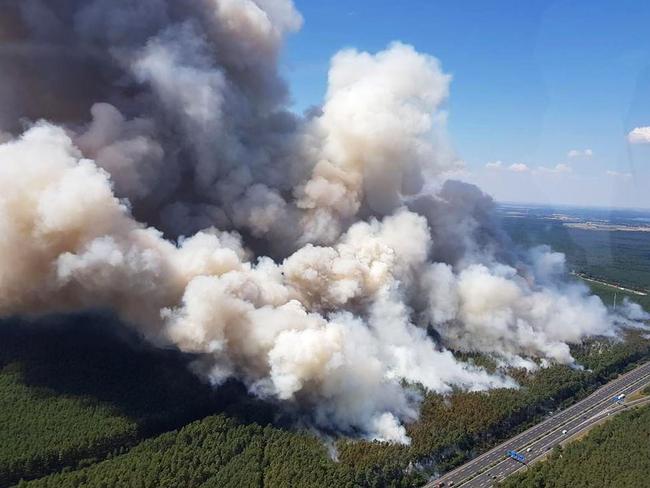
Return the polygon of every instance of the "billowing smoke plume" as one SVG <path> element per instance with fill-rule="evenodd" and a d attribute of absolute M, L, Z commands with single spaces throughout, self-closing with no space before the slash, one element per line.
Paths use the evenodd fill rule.
<path fill-rule="evenodd" d="M 287 111 L 288 92 L 276 69 L 283 37 L 301 26 L 301 18 L 289 0 L 49 0 L 6 0 L 0 26 L 0 314 L 35 313 L 109 307 L 154 343 L 197 354 L 196 370 L 216 384 L 236 376 L 256 394 L 294 403 L 319 426 L 364 433 L 374 438 L 408 442 L 403 423 L 417 417 L 418 395 L 403 384 L 419 383 L 436 392 L 515 385 L 510 379 L 456 360 L 451 350 L 487 352 L 510 364 L 535 366 L 531 358 L 572 363 L 568 345 L 591 335 L 614 335 L 617 325 L 601 302 L 580 286 L 563 282 L 564 257 L 543 247 L 519 255 L 495 223 L 492 200 L 473 186 L 444 179 L 458 164 L 445 138 L 445 104 L 450 80 L 435 59 L 399 42 L 374 55 L 347 49 L 333 57 L 326 99 L 321 107 L 302 118 Z"/>

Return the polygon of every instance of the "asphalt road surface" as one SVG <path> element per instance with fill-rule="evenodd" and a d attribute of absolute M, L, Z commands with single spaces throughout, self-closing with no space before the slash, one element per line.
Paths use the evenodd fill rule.
<path fill-rule="evenodd" d="M 646 385 L 650 380 L 650 361 L 602 386 L 587 398 L 555 414 L 525 431 L 439 478 L 431 480 L 423 488 L 432 488 L 443 482 L 445 487 L 450 486 L 468 488 L 488 488 L 524 466 L 520 463 L 506 456 L 506 451 L 513 450 L 524 455 L 527 463 L 542 457 L 555 446 L 590 427 L 610 414 L 625 408 L 625 401 L 620 405 L 614 401 L 614 397 L 622 392 L 628 395 Z M 567 434 L 561 434 L 564 429 Z"/>

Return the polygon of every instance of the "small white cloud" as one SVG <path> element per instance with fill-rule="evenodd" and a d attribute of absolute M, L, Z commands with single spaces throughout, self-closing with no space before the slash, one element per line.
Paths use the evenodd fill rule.
<path fill-rule="evenodd" d="M 491 170 L 495 170 L 502 169 L 503 165 L 503 162 L 499 160 L 491 162 L 488 162 L 485 166 L 486 168 Z"/>
<path fill-rule="evenodd" d="M 547 167 L 541 166 L 538 168 L 541 172 L 548 173 L 552 173 L 556 174 L 563 173 L 570 173 L 574 170 L 568 165 L 563 163 L 559 163 L 553 167 Z"/>
<path fill-rule="evenodd" d="M 512 172 L 516 172 L 520 173 L 529 171 L 529 167 L 523 163 L 515 163 L 508 166 L 504 162 L 500 160 L 495 160 L 497 161 L 488 162 L 485 166 L 486 169 L 493 171 L 507 170 Z"/>
<path fill-rule="evenodd" d="M 567 156 L 569 159 L 580 158 L 580 157 L 589 158 L 593 156 L 593 150 L 589 148 L 588 148 L 581 150 L 577 149 L 573 149 L 569 151 L 568 150 Z"/>
<path fill-rule="evenodd" d="M 559 164 L 557 164 L 554 169 L 556 172 L 563 173 L 567 173 L 572 172 L 572 168 L 569 165 L 561 163 Z"/>
<path fill-rule="evenodd" d="M 473 176 L 473 172 L 468 169 L 467 167 L 463 166 L 464 167 L 459 167 L 449 171 L 444 172 L 444 177 L 448 179 L 459 179 L 468 178 Z"/>
<path fill-rule="evenodd" d="M 627 137 L 629 144 L 650 144 L 650 126 L 646 126 L 644 127 L 638 127 L 629 132 Z"/>
<path fill-rule="evenodd" d="M 522 163 L 514 163 L 508 167 L 508 170 L 514 172 L 527 172 L 529 169 L 527 165 Z"/>
<path fill-rule="evenodd" d="M 606 173 L 609 176 L 619 178 L 631 178 L 632 174 L 628 172 L 620 172 L 611 170 L 607 170 Z"/>

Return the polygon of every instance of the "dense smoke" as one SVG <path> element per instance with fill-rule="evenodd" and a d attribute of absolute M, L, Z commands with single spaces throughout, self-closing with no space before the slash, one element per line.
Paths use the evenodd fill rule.
<path fill-rule="evenodd" d="M 0 314 L 55 312 L 110 307 L 154 343 L 198 354 L 195 370 L 217 384 L 232 376 L 241 379 L 254 394 L 299 405 L 316 425 L 393 441 L 408 442 L 403 422 L 417 418 L 418 395 L 404 384 L 419 383 L 438 393 L 457 387 L 475 390 L 515 385 L 510 379 L 457 360 L 451 350 L 486 352 L 509 364 L 533 367 L 546 361 L 573 362 L 568 345 L 591 335 L 616 335 L 618 325 L 599 299 L 588 295 L 585 287 L 564 281 L 564 257 L 544 247 L 517 253 L 496 225 L 492 200 L 474 186 L 445 179 L 459 165 L 445 137 L 445 106 L 450 80 L 435 59 L 399 42 L 376 54 L 346 50 L 333 57 L 324 105 L 301 118 L 287 110 L 288 92 L 276 66 L 284 37 L 303 22 L 290 0 L 49 0 L 7 0 L 0 27 Z"/>

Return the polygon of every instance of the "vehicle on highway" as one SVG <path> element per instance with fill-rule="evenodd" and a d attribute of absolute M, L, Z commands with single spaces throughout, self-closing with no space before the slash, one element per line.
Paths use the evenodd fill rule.
<path fill-rule="evenodd" d="M 611 390 L 600 389 L 591 396 L 566 410 L 560 410 L 561 417 L 553 420 L 544 420 L 526 432 L 527 435 L 517 439 L 513 438 L 474 460 L 474 467 L 454 476 L 459 485 L 464 486 L 470 479 L 477 478 L 467 485 L 478 486 L 480 482 L 483 488 L 497 484 L 503 479 L 504 475 L 494 474 L 489 467 L 498 455 L 498 449 L 503 448 L 505 460 L 511 459 L 525 465 L 529 459 L 534 460 L 538 457 L 546 457 L 556 445 L 567 442 L 570 430 L 572 436 L 578 434 L 605 416 L 615 415 L 617 411 L 623 410 L 624 402 L 613 402 L 614 397 L 622 399 L 626 397 L 626 393 L 622 393 L 623 387 L 628 389 L 641 381 L 635 372 L 636 376 L 628 376 L 626 380 L 633 383 L 618 387 L 620 393 L 612 397 Z M 522 442 L 531 442 L 528 447 L 524 447 L 518 452 L 511 449 L 506 451 L 509 444 Z M 428 488 L 455 487 L 451 482 L 444 483 L 434 480 Z M 643 366 L 643 382 L 648 380 L 650 369 L 650 361 Z M 508 473 L 521 468 L 509 461 L 505 461 Z M 551 445 L 531 440 L 538 439 L 548 435 Z M 534 437 L 539 434 L 542 427 L 546 429 L 543 436 Z M 476 477 L 484 472 L 485 477 Z M 579 406 L 584 407 L 581 412 Z M 485 463 L 479 461 L 485 459 Z"/>

